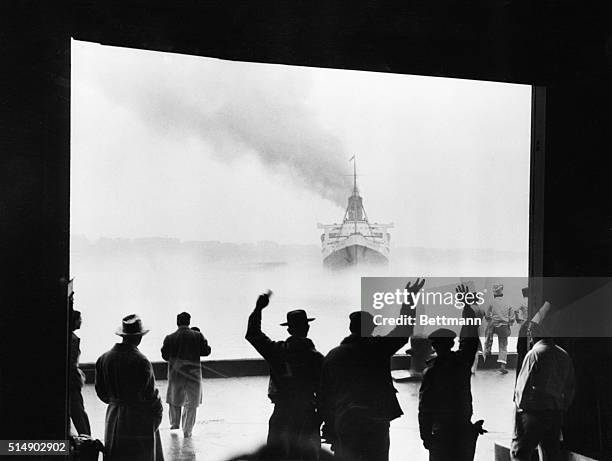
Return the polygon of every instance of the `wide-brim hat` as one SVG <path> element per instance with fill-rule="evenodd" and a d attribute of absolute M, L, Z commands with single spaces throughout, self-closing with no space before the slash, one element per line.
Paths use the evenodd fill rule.
<path fill-rule="evenodd" d="M 286 315 L 287 321 L 280 324 L 282 326 L 289 326 L 293 325 L 304 324 L 315 320 L 315 318 L 309 318 L 306 313 L 306 311 L 302 309 L 297 309 L 299 310 L 295 310 L 289 311 Z"/>
<path fill-rule="evenodd" d="M 151 330 L 143 328 L 142 321 L 138 315 L 134 314 L 130 314 L 122 319 L 122 324 L 115 332 L 116 335 L 124 337 L 125 336 L 141 336 L 146 334 Z"/>

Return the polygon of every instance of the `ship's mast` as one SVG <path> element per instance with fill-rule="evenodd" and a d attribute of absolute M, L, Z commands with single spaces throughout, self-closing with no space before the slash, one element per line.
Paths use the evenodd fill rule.
<path fill-rule="evenodd" d="M 356 171 L 356 158 L 354 155 L 349 161 L 354 161 L 353 170 L 353 189 L 352 194 L 348 197 L 348 202 L 343 221 L 343 225 L 349 222 L 353 222 L 354 228 L 354 232 L 357 233 L 358 222 L 368 222 L 367 217 L 359 192 L 356 179 L 357 176 Z"/>
<path fill-rule="evenodd" d="M 358 195 L 357 189 L 356 178 L 356 158 L 357 157 L 353 156 L 354 170 L 354 185 L 353 194 L 354 196 Z"/>
<path fill-rule="evenodd" d="M 354 170 L 354 185 L 353 196 L 355 197 L 359 196 L 358 195 L 356 180 L 356 157 L 354 154 L 353 158 Z M 353 207 L 354 205 L 353 216 L 355 217 L 354 228 L 354 233 L 357 233 L 357 223 L 356 219 L 357 213 L 357 200 L 353 200 Z"/>

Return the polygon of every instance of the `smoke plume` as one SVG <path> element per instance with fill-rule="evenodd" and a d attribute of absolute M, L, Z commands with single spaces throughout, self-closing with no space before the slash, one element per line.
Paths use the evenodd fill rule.
<path fill-rule="evenodd" d="M 349 154 L 338 138 L 318 120 L 310 105 L 311 77 L 307 68 L 233 62 L 155 53 L 139 53 L 114 49 L 119 54 L 118 65 L 98 71 L 95 77 L 108 95 L 139 115 L 151 129 L 172 136 L 194 137 L 213 147 L 212 151 L 220 159 L 230 161 L 244 155 L 255 155 L 272 171 L 286 175 L 318 195 L 343 207 L 350 188 L 346 174 L 350 171 Z"/>

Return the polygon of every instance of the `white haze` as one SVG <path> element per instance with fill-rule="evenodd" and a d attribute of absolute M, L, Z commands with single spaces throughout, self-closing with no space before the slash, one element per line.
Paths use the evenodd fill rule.
<path fill-rule="evenodd" d="M 247 317 L 258 294 L 269 288 L 276 292 L 263 324 L 274 339 L 286 335 L 279 325 L 288 309 L 305 308 L 317 318 L 311 336 L 324 353 L 346 334 L 348 313 L 359 308 L 359 278 L 370 273 L 367 268 L 332 274 L 322 268 L 318 224 L 341 221 L 352 182 L 350 156 L 357 155 L 360 189 L 371 221 L 393 222 L 390 265 L 379 276 L 527 276 L 530 115 L 530 87 L 517 85 L 239 62 L 109 47 L 74 41 L 72 49 L 71 150 L 71 275 L 76 278 L 76 307 L 83 312 L 82 361 L 92 361 L 116 340 L 113 332 L 123 315 L 137 311 L 152 330 L 140 347 L 153 360 L 160 360 L 159 349 L 163 336 L 173 330 L 176 313 L 187 309 L 212 343 L 214 358 L 233 358 L 257 355 L 243 338 Z"/>
<path fill-rule="evenodd" d="M 394 246 L 444 248 L 485 248 L 523 252 L 527 248 L 530 114 L 530 90 L 529 86 L 374 73 L 234 62 L 73 42 L 72 65 L 72 232 L 93 239 L 100 237 L 171 237 L 186 240 L 214 240 L 236 242 L 318 243 L 316 223 L 340 221 L 350 187 L 351 155 L 357 155 L 360 187 L 369 217 L 376 222 L 394 222 L 393 241 Z"/>

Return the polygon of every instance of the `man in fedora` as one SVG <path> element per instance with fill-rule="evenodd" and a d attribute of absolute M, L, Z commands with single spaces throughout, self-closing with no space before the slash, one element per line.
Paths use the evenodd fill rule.
<path fill-rule="evenodd" d="M 390 442 L 389 435 L 390 422 L 403 414 L 396 396 L 396 390 L 393 386 L 390 365 L 391 358 L 408 340 L 412 333 L 414 326 L 409 324 L 396 326 L 387 336 L 372 336 L 375 326 L 372 314 L 363 310 L 350 313 L 349 320 L 350 335 L 343 339 L 338 347 L 331 350 L 324 359 L 319 400 L 319 407 L 324 424 L 323 435 L 327 442 L 331 444 L 337 458 L 343 461 L 388 461 Z M 409 283 L 405 286 L 407 291 L 416 294 L 423 286 L 425 281 L 417 279 L 413 284 Z M 414 316 L 414 310 L 408 296 L 408 302 L 402 305 L 400 315 Z"/>
<path fill-rule="evenodd" d="M 461 328 L 458 351 L 452 351 L 456 335 L 455 331 L 445 328 L 437 329 L 428 336 L 437 357 L 430 360 L 424 374 L 419 393 L 419 411 L 418 415 L 420 435 L 424 445 L 429 451 L 431 461 L 469 461 L 473 460 L 478 434 L 483 433 L 482 421 L 472 424 L 471 370 L 478 348 L 479 341 L 478 332 L 478 325 L 466 325 Z M 463 318 L 477 318 L 474 310 L 469 304 L 465 303 L 462 314 Z M 461 285 L 457 287 L 457 293 L 468 293 L 467 287 Z"/>
<path fill-rule="evenodd" d="M 316 394 L 319 384 L 321 367 L 323 356 L 316 349 L 312 341 L 308 339 L 309 323 L 315 318 L 309 318 L 304 310 L 293 310 L 287 313 L 287 321 L 280 325 L 286 326 L 290 336 L 285 341 L 273 341 L 261 331 L 262 310 L 269 304 L 269 294 L 262 294 L 258 299 L 254 310 L 249 317 L 246 338 L 267 362 L 270 369 L 270 378 L 268 395 L 274 406 L 274 410 L 270 418 L 267 442 L 268 449 L 274 459 L 318 460 L 320 447 L 319 422 L 316 412 Z"/>
<path fill-rule="evenodd" d="M 177 330 L 171 334 L 165 337 L 161 351 L 162 357 L 168 363 L 168 386 L 166 400 L 169 405 L 169 414 L 171 429 L 178 429 L 182 423 L 183 432 L 185 437 L 191 437 L 196 417 L 197 407 L 202 403 L 202 375 L 200 357 L 209 355 L 211 351 L 207 341 L 199 330 L 190 328 L 191 317 L 189 313 L 183 312 L 177 315 Z"/>
<path fill-rule="evenodd" d="M 105 437 L 106 461 L 163 461 L 163 453 L 158 428 L 161 422 L 163 409 L 160 397 L 155 385 L 155 379 L 151 362 L 137 349 L 143 337 L 149 330 L 143 328 L 142 322 L 139 316 L 132 314 L 123 318 L 122 324 L 116 332 L 123 340 L 99 358 L 96 363 L 96 372 L 95 389 L 99 398 L 108 405 L 106 415 Z"/>

